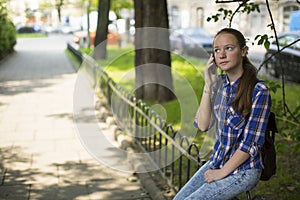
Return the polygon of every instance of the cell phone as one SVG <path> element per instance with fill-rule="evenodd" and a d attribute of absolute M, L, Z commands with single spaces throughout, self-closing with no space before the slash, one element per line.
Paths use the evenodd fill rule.
<path fill-rule="evenodd" d="M 217 74 L 217 66 L 214 62 L 214 64 L 210 69 L 212 74 Z"/>
<path fill-rule="evenodd" d="M 216 62 L 215 61 L 214 52 L 212 55 L 214 64 L 217 66 Z"/>
<path fill-rule="evenodd" d="M 210 68 L 212 74 L 216 74 L 217 72 L 217 66 L 215 60 L 214 54 L 212 54 L 214 59 L 213 61 L 214 65 Z"/>

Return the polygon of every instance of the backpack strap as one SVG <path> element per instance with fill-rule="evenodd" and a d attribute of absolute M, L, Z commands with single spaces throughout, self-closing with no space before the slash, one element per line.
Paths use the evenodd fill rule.
<path fill-rule="evenodd" d="M 266 133 L 271 133 L 271 136 L 273 140 L 274 143 L 275 141 L 275 133 L 278 133 L 278 131 L 275 118 L 275 113 L 271 111 L 269 116 L 266 130 Z M 263 81 L 257 78 L 256 81 L 256 83 Z"/>
<path fill-rule="evenodd" d="M 270 112 L 270 114 L 268 120 L 266 131 L 266 133 L 269 133 L 270 131 L 271 135 L 271 136 L 273 140 L 274 143 L 275 141 L 275 133 L 278 133 L 278 131 L 276 123 L 275 116 L 274 112 Z"/>

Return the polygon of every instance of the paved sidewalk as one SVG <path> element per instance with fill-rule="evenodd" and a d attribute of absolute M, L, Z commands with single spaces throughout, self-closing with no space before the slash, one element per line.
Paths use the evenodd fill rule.
<path fill-rule="evenodd" d="M 121 165 L 126 173 L 119 170 L 115 170 L 96 161 L 83 146 L 77 134 L 77 128 L 73 120 L 73 95 L 77 74 L 65 54 L 66 43 L 64 39 L 58 36 L 51 36 L 47 38 L 23 39 L 18 40 L 15 53 L 4 60 L 0 62 L 0 192 L 0 199 L 22 200 L 27 199 L 47 199 L 51 200 L 64 199 L 69 199 L 130 200 L 138 199 L 151 200 L 150 196 L 143 187 L 141 182 L 134 176 L 131 164 L 126 160 L 126 156 L 111 156 L 112 163 Z M 108 138 L 113 138 L 112 130 L 103 123 L 104 134 L 110 134 Z M 109 150 L 103 149 L 104 154 Z M 107 139 L 113 143 L 112 139 Z"/>

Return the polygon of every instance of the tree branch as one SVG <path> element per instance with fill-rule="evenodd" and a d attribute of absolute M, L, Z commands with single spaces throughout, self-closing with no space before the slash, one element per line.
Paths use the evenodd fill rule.
<path fill-rule="evenodd" d="M 282 93 L 283 103 L 284 115 L 285 115 L 287 110 L 286 107 L 285 93 L 284 74 L 284 70 L 282 62 L 282 58 L 281 60 L 279 56 L 279 59 L 281 71 L 282 77 L 281 75 L 282 87 Z M 271 10 L 270 9 L 269 2 L 270 1 L 266 0 L 267 9 L 271 20 L 272 26 L 271 28 L 273 29 L 276 41 L 277 50 L 278 52 L 280 51 L 278 39 L 277 32 L 276 30 L 274 21 Z M 281 54 L 278 55 L 281 56 Z"/>
<path fill-rule="evenodd" d="M 221 0 L 223 1 L 216 0 L 217 5 L 219 3 L 231 3 L 235 2 L 246 1 L 244 0 Z M 247 1 L 249 0 L 245 0 Z"/>
<path fill-rule="evenodd" d="M 289 113 L 296 122 L 299 122 L 290 110 L 286 102 L 285 95 L 285 87 L 284 70 L 282 60 L 279 56 L 280 67 L 281 67 L 281 71 L 282 77 L 281 75 L 282 85 L 282 89 L 283 107 L 284 113 L 282 114 L 286 115 L 287 111 Z M 275 39 L 276 37 L 277 48 L 277 52 L 280 52 L 279 45 L 277 34 L 275 27 L 275 25 L 272 14 L 270 8 L 268 0 L 266 0 L 266 3 L 269 15 L 272 23 L 272 27 L 274 31 Z M 281 51 L 284 49 L 283 47 Z M 295 44 L 297 41 L 296 39 Z M 278 55 L 280 56 L 281 54 Z"/>
<path fill-rule="evenodd" d="M 242 6 L 243 6 L 250 0 L 243 0 L 243 3 L 240 3 L 237 9 L 235 10 L 230 18 L 229 22 L 229 26 L 230 28 L 233 20 L 233 16 L 234 17 L 237 12 L 238 14 L 238 12 Z M 236 2 L 238 1 L 233 1 Z"/>

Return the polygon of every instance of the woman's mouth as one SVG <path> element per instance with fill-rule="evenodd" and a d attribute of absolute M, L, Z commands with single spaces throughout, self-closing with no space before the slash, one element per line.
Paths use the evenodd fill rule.
<path fill-rule="evenodd" d="M 222 65 L 225 65 L 229 62 L 227 61 L 223 61 L 218 64 Z"/>

